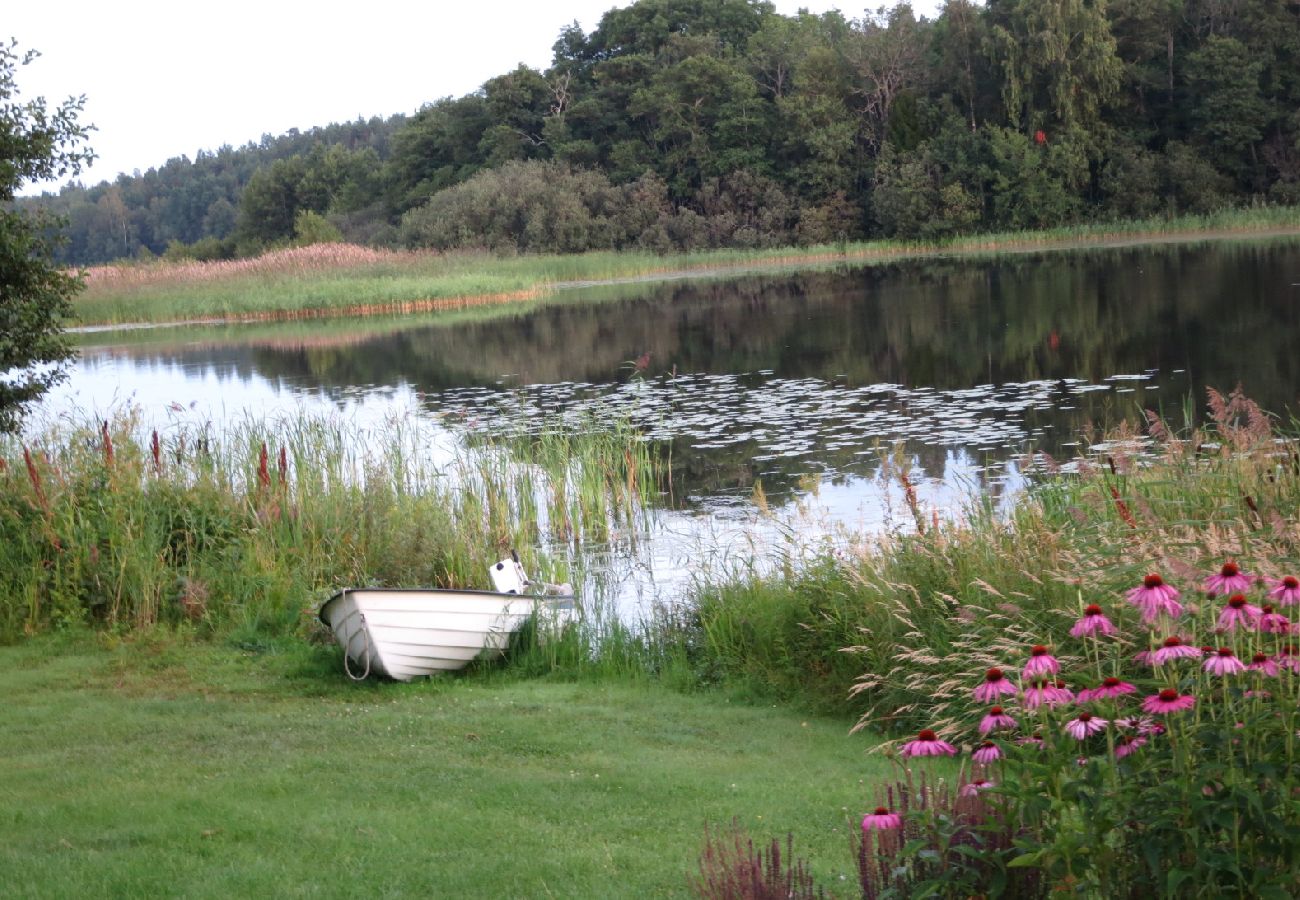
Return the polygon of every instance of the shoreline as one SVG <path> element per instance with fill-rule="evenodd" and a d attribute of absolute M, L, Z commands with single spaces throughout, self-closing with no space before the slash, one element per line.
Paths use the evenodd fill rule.
<path fill-rule="evenodd" d="M 736 277 L 771 271 L 916 259 L 1103 249 L 1232 240 L 1300 239 L 1300 225 L 1288 227 L 1269 225 L 1258 227 L 1183 229 L 1166 232 L 1116 232 L 1089 237 L 998 240 L 995 235 L 986 240 L 969 238 L 953 244 L 933 245 L 866 246 L 860 249 L 831 252 L 785 253 L 766 257 L 700 262 L 695 264 L 667 265 L 626 275 L 551 281 L 540 278 L 532 285 L 517 290 L 286 309 L 267 309 L 216 315 L 120 322 L 98 321 L 66 329 L 69 333 L 82 334 L 155 328 L 254 323 L 419 313 L 530 301 L 568 291 L 632 284 L 650 284 L 681 280 Z"/>

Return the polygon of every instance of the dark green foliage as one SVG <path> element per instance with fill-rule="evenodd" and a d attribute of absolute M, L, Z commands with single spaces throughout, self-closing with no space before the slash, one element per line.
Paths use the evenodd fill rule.
<path fill-rule="evenodd" d="M 16 42 L 0 45 L 0 433 L 15 429 L 23 405 L 41 395 L 61 376 L 59 365 L 74 354 L 62 335 L 62 321 L 72 315 L 70 299 L 82 287 L 80 279 L 56 268 L 53 259 L 55 243 L 52 235 L 60 224 L 42 211 L 14 210 L 11 205 L 17 191 L 28 181 L 76 173 L 93 156 L 81 147 L 89 129 L 78 122 L 83 99 L 70 99 L 51 110 L 42 97 L 22 103 L 16 81 L 17 69 L 35 58 L 35 52 L 19 53 Z"/>
<path fill-rule="evenodd" d="M 642 0 L 606 13 L 590 35 L 575 24 L 560 31 L 550 69 L 517 68 L 490 79 L 472 95 L 435 100 L 411 116 L 334 125 L 170 162 L 158 170 L 33 201 L 68 216 L 71 240 L 60 260 L 95 263 L 215 238 L 244 254 L 293 239 L 296 216 L 304 210 L 321 215 L 348 241 L 382 244 L 414 239 L 401 217 L 429 203 L 431 210 L 462 206 L 466 195 L 435 199 L 479 174 L 512 162 L 554 162 L 598 174 L 620 189 L 651 175 L 667 189 L 665 209 L 657 191 L 631 233 L 572 226 L 577 207 L 570 205 L 556 234 L 501 243 L 498 236 L 459 236 L 456 245 L 593 249 L 615 245 L 669 249 L 806 243 L 882 234 L 928 239 L 971 231 L 1065 226 L 1126 216 L 1204 212 L 1260 201 L 1296 203 L 1300 189 L 1300 7 L 1271 0 L 1155 4 L 1133 0 L 1032 0 L 948 1 L 934 20 L 919 18 L 907 4 L 849 21 L 839 12 L 782 16 L 761 0 Z M 718 209 L 718 185 L 770 180 L 761 190 L 782 202 L 764 221 L 736 224 Z"/>

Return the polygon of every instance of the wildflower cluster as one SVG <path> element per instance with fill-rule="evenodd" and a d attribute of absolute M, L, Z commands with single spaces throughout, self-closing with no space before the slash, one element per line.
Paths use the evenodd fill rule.
<path fill-rule="evenodd" d="M 1073 644 L 1061 658 L 1084 661 L 1065 669 L 1051 646 L 1035 644 L 1022 658 L 988 670 L 972 688 L 971 778 L 963 789 L 993 792 L 1006 820 L 1029 823 L 1029 831 L 1016 839 L 1015 866 L 1037 867 L 1046 881 L 1089 884 L 1104 895 L 1162 893 L 1185 878 L 1218 889 L 1255 893 L 1265 888 L 1300 888 L 1293 860 L 1300 857 L 1300 805 L 1300 779 L 1294 767 L 1300 681 L 1300 629 L 1290 616 L 1300 604 L 1300 581 L 1294 575 L 1270 580 L 1249 574 L 1231 560 L 1201 584 L 1200 596 L 1192 600 L 1158 574 L 1149 574 L 1108 610 L 1101 604 L 1084 605 L 1069 634 Z M 928 728 L 899 748 L 901 758 L 957 755 L 958 747 Z M 863 822 L 864 830 L 900 827 L 890 809 L 880 808 Z"/>

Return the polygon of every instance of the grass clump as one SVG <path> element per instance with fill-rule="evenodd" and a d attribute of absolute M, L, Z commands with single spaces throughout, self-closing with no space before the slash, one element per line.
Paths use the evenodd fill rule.
<path fill-rule="evenodd" d="M 129 419 L 52 429 L 31 445 L 8 444 L 0 460 L 0 642 L 58 627 L 87 624 L 124 632 L 164 625 L 215 635 L 276 636 L 309 633 L 316 604 L 343 586 L 487 587 L 486 568 L 514 547 L 522 552 L 529 570 L 554 582 L 569 580 L 563 566 L 535 550 L 563 522 L 563 539 L 595 539 L 608 533 L 613 517 L 638 516 L 639 504 L 650 501 L 657 468 L 649 448 L 628 429 L 611 436 L 594 431 L 566 438 L 567 464 L 562 474 L 554 469 L 546 439 L 517 442 L 509 456 L 456 444 L 440 464 L 429 453 L 429 437 L 401 417 L 370 429 L 306 416 L 277 422 L 246 421 L 217 436 L 207 426 L 186 426 L 142 438 Z M 568 490 L 569 478 L 583 485 L 580 492 Z"/>

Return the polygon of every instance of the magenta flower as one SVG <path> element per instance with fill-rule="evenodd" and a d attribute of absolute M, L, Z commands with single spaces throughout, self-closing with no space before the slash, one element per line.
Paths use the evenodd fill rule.
<path fill-rule="evenodd" d="M 989 789 L 996 786 L 994 782 L 984 779 L 976 779 L 964 784 L 960 790 L 959 795 L 963 797 L 970 797 L 977 796 L 981 791 Z"/>
<path fill-rule="evenodd" d="M 1280 668 L 1290 669 L 1293 672 L 1300 672 L 1300 648 L 1293 644 L 1289 644 L 1280 648 L 1279 653 L 1274 657 Z"/>
<path fill-rule="evenodd" d="M 1222 647 L 1216 653 L 1207 659 L 1203 665 L 1204 670 L 1212 674 L 1222 676 L 1239 673 L 1245 669 L 1245 665 L 1236 657 L 1234 651 L 1230 648 Z"/>
<path fill-rule="evenodd" d="M 1022 672 L 1022 677 L 1028 679 L 1056 673 L 1060 671 L 1059 663 L 1049 652 L 1046 646 L 1040 645 L 1034 645 L 1031 650 L 1031 655 Z"/>
<path fill-rule="evenodd" d="M 1077 740 L 1081 741 L 1094 734 L 1104 731 L 1108 721 L 1097 717 L 1086 711 L 1081 711 L 1075 718 L 1064 725 L 1063 729 Z"/>
<path fill-rule="evenodd" d="M 1024 746 L 1028 746 L 1032 745 L 1041 748 L 1045 745 L 1040 733 L 1036 732 L 1034 734 L 1017 739 L 1017 744 Z"/>
<path fill-rule="evenodd" d="M 1277 634 L 1287 634 L 1293 630 L 1291 621 L 1284 615 L 1276 613 L 1272 604 L 1263 604 L 1262 611 L 1257 623 L 1257 627 L 1261 632 Z"/>
<path fill-rule="evenodd" d="M 1080 690 L 1077 699 L 1079 703 L 1085 703 L 1097 699 L 1108 699 L 1136 692 L 1136 687 L 1115 677 L 1106 677 L 1098 688 Z"/>
<path fill-rule="evenodd" d="M 1103 635 L 1110 636 L 1116 634 L 1116 628 L 1104 614 L 1101 607 L 1095 604 L 1091 604 L 1086 607 L 1083 615 L 1070 630 L 1070 636 L 1077 638 L 1082 638 L 1092 635 Z"/>
<path fill-rule="evenodd" d="M 1255 629 L 1258 620 L 1262 614 L 1259 608 L 1249 603 L 1246 597 L 1240 593 L 1234 593 L 1229 599 L 1227 604 L 1221 612 L 1217 622 L 1218 629 L 1225 631 L 1230 631 L 1240 627 L 1251 630 Z"/>
<path fill-rule="evenodd" d="M 1204 584 L 1204 590 L 1212 596 L 1217 595 L 1227 595 L 1247 591 L 1251 585 L 1251 576 L 1242 573 L 1238 564 L 1232 561 L 1223 563 L 1219 574 L 1207 578 Z"/>
<path fill-rule="evenodd" d="M 991 741 L 983 741 L 979 747 L 972 754 L 972 758 L 974 762 L 983 765 L 988 765 L 1002 757 L 1002 753 L 998 745 Z"/>
<path fill-rule="evenodd" d="M 901 815 L 891 812 L 885 807 L 877 807 L 873 812 L 865 816 L 862 822 L 862 828 L 865 833 L 874 830 L 885 830 L 901 828 L 902 822 Z"/>
<path fill-rule="evenodd" d="M 1268 676 L 1276 676 L 1280 674 L 1280 668 L 1277 662 L 1267 654 L 1263 653 L 1255 653 L 1252 661 L 1246 668 L 1250 671 L 1256 671 Z"/>
<path fill-rule="evenodd" d="M 1148 716 L 1129 716 L 1114 720 L 1115 727 L 1124 730 L 1133 730 L 1141 734 L 1163 733 L 1164 728 Z"/>
<path fill-rule="evenodd" d="M 1028 709 L 1035 709 L 1040 706 L 1052 707 L 1068 703 L 1073 700 L 1073 694 L 1060 683 L 1045 681 L 1040 681 L 1025 690 L 1023 704 Z"/>
<path fill-rule="evenodd" d="M 1273 600 L 1283 606 L 1295 605 L 1300 602 L 1300 580 L 1293 576 L 1288 575 L 1274 582 L 1271 589 L 1267 594 L 1268 598 Z"/>
<path fill-rule="evenodd" d="M 1134 752 L 1147 742 L 1147 738 L 1137 735 L 1123 735 L 1118 740 L 1114 750 L 1114 754 L 1117 759 L 1121 759 Z"/>
<path fill-rule="evenodd" d="M 1127 592 L 1125 598 L 1142 612 L 1143 621 L 1149 624 L 1155 621 L 1160 614 L 1164 613 L 1175 619 L 1184 610 L 1179 600 L 1180 592 L 1165 583 L 1159 574 L 1148 574 L 1144 579 L 1142 585 Z"/>
<path fill-rule="evenodd" d="M 900 752 L 903 757 L 953 755 L 957 752 L 955 747 L 951 744 L 938 738 L 935 732 L 929 729 L 925 729 L 919 732 L 918 738 L 903 745 Z"/>
<path fill-rule="evenodd" d="M 1200 650 L 1193 646 L 1185 644 L 1178 636 L 1170 636 L 1163 641 L 1161 647 L 1147 654 L 1147 659 L 1154 667 L 1174 659 L 1192 657 L 1198 657 L 1202 655 Z"/>
<path fill-rule="evenodd" d="M 1017 723 L 1015 719 L 1005 714 L 1001 706 L 993 706 L 988 714 L 984 716 L 979 725 L 979 732 L 983 736 L 999 728 L 1014 728 Z"/>
<path fill-rule="evenodd" d="M 977 702 L 986 703 L 995 702 L 1000 696 L 1008 694 L 1014 695 L 1017 689 L 1005 676 L 1002 670 L 998 668 L 991 668 L 986 671 L 984 682 L 975 689 L 974 698 Z"/>
<path fill-rule="evenodd" d="M 1195 698 L 1190 695 L 1179 695 L 1178 691 L 1173 689 L 1163 689 L 1157 694 L 1151 695 L 1144 699 L 1142 707 L 1144 712 L 1151 714 L 1166 714 L 1190 709 L 1195 704 Z"/>

